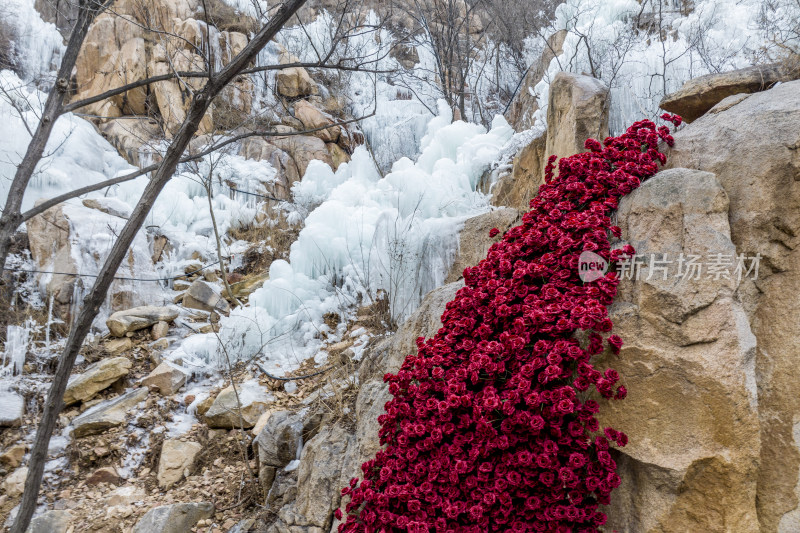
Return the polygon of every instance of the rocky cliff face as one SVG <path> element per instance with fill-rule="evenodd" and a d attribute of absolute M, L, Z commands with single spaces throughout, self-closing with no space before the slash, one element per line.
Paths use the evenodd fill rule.
<path fill-rule="evenodd" d="M 800 105 L 800 82 L 789 82 L 762 93 L 732 96 L 677 133 L 666 169 L 623 200 L 617 215 L 624 243 L 633 244 L 642 260 L 638 278 L 623 280 L 612 314 L 616 330 L 626 343 L 619 355 L 603 354 L 604 362 L 619 370 L 629 394 L 625 401 L 604 404 L 601 409 L 601 424 L 626 430 L 631 442 L 615 456 L 623 482 L 609 506 L 609 527 L 621 532 L 791 532 L 800 529 L 798 428 L 800 384 L 795 372 L 800 311 L 796 295 L 800 286 L 800 262 L 797 256 Z M 341 486 L 350 475 L 358 475 L 357 465 L 377 449 L 377 416 L 388 396 L 378 376 L 397 368 L 405 355 L 413 351 L 413 338 L 434 333 L 442 308 L 456 288 L 449 285 L 434 292 L 395 337 L 374 347 L 361 370 L 356 432 L 342 435 L 348 451 L 337 471 Z M 320 484 L 330 484 L 331 475 L 320 470 L 297 485 L 298 493 Z M 700 274 L 686 277 L 680 258 L 700 257 Z M 284 529 L 277 525 L 273 531 L 327 531 L 327 521 L 311 529 Z M 760 253 L 760 272 L 746 271 Z M 510 178 L 508 189 L 530 186 Z M 735 271 L 738 256 L 743 255 L 745 271 Z M 575 113 L 574 117 L 599 117 L 599 113 Z M 476 235 L 469 241 L 474 248 L 484 238 Z M 727 269 L 708 266 L 721 260 Z"/>

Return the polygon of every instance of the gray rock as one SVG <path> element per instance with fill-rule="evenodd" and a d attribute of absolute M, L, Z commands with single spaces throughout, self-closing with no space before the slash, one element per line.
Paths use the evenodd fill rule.
<path fill-rule="evenodd" d="M 170 322 L 179 316 L 179 310 L 174 307 L 141 306 L 114 313 L 105 322 L 113 336 L 120 337 L 124 337 L 127 333 L 147 328 L 161 321 Z"/>
<path fill-rule="evenodd" d="M 256 438 L 259 450 L 259 460 L 262 466 L 270 466 L 280 468 L 284 467 L 291 461 L 297 459 L 298 451 L 302 445 L 302 440 L 304 421 L 304 412 L 280 411 L 271 414 L 265 426 Z"/>
<path fill-rule="evenodd" d="M 202 280 L 195 280 L 184 295 L 183 301 L 183 305 L 188 308 L 197 309 L 210 312 L 214 311 L 226 315 L 230 314 L 230 305 L 212 285 Z"/>
<path fill-rule="evenodd" d="M 66 533 L 71 525 L 72 517 L 71 512 L 64 510 L 50 510 L 32 519 L 26 533 Z"/>
<path fill-rule="evenodd" d="M 107 429 L 122 425 L 125 421 L 128 414 L 136 405 L 147 397 L 148 388 L 136 388 L 116 398 L 101 403 L 93 407 L 74 419 L 72 423 L 73 427 L 72 436 L 76 438 L 101 433 Z"/>
<path fill-rule="evenodd" d="M 133 533 L 187 533 L 201 520 L 212 517 L 215 511 L 214 505 L 208 501 L 198 503 L 182 503 L 157 507 L 147 512 L 137 523 L 133 529 Z"/>
<path fill-rule="evenodd" d="M 0 427 L 17 427 L 21 425 L 24 414 L 24 401 L 23 397 L 16 393 L 11 391 L 0 391 Z"/>

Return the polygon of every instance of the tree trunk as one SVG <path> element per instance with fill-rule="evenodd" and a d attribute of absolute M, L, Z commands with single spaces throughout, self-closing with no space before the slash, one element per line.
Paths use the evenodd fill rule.
<path fill-rule="evenodd" d="M 213 98 L 245 68 L 303 4 L 307 0 L 287 0 L 278 9 L 269 21 L 240 53 L 224 68 L 209 80 L 205 87 L 195 96 L 185 120 L 168 149 L 159 167 L 147 185 L 140 199 L 119 235 L 82 306 L 59 360 L 58 366 L 48 395 L 33 447 L 19 513 L 11 529 L 11 533 L 25 533 L 35 509 L 46 460 L 50 438 L 63 403 L 63 397 L 71 371 L 82 344 L 104 300 L 117 270 L 124 259 L 135 236 L 143 224 L 153 204 L 163 188 L 172 177 L 184 151 L 195 133 Z"/>
<path fill-rule="evenodd" d="M 17 169 L 11 184 L 0 221 L 0 268 L 4 267 L 9 251 L 11 237 L 21 222 L 20 211 L 25 191 L 38 163 L 41 159 L 55 123 L 61 114 L 65 96 L 68 89 L 72 71 L 89 28 L 98 13 L 105 9 L 111 2 L 100 3 L 96 0 L 80 0 L 78 16 L 71 34 L 57 74 L 55 85 L 48 95 L 39 123 L 25 154 Z"/>

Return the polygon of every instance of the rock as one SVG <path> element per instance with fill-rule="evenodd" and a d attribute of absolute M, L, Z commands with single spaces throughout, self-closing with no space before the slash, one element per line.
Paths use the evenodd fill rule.
<path fill-rule="evenodd" d="M 157 477 L 158 484 L 161 488 L 168 489 L 183 478 L 185 474 L 188 474 L 188 470 L 192 467 L 196 457 L 203 447 L 199 443 L 190 441 L 170 440 L 164 440 L 158 466 Z"/>
<path fill-rule="evenodd" d="M 601 81 L 588 76 L 559 71 L 550 84 L 547 117 L 548 129 L 544 161 L 553 153 L 559 157 L 565 157 L 585 151 L 584 144 L 589 137 L 602 140 L 608 136 L 609 90 Z"/>
<path fill-rule="evenodd" d="M 300 179 L 304 176 L 310 162 L 314 160 L 318 160 L 327 164 L 333 168 L 333 162 L 324 142 L 319 137 L 307 135 L 296 135 L 284 137 L 273 137 L 270 142 L 287 153 L 296 165 Z"/>
<path fill-rule="evenodd" d="M 710 74 L 691 79 L 685 83 L 680 90 L 664 96 L 660 103 L 659 107 L 669 112 L 680 115 L 686 123 L 691 123 L 707 112 L 718 103 L 729 96 L 745 93 L 753 93 L 766 90 L 779 82 L 785 82 L 798 79 L 800 75 L 800 70 L 793 68 L 783 62 L 774 64 L 755 66 L 727 72 Z"/>
<path fill-rule="evenodd" d="M 0 464 L 11 469 L 16 468 L 21 464 L 26 452 L 26 446 L 23 444 L 19 444 L 10 447 L 0 455 Z"/>
<path fill-rule="evenodd" d="M 106 324 L 112 334 L 117 337 L 123 337 L 128 333 L 147 328 L 160 321 L 170 322 L 179 316 L 179 309 L 171 307 L 142 306 L 114 313 L 107 319 Z"/>
<path fill-rule="evenodd" d="M 31 255 L 39 270 L 60 272 L 65 274 L 53 274 L 46 284 L 47 295 L 53 297 L 54 304 L 59 304 L 66 307 L 72 300 L 76 277 L 68 274 L 77 274 L 77 269 L 72 253 L 70 222 L 64 214 L 62 206 L 56 206 L 26 221 L 26 225 Z M 36 202 L 37 205 L 43 201 L 43 199 Z"/>
<path fill-rule="evenodd" d="M 252 275 L 237 282 L 232 287 L 235 297 L 240 298 L 249 297 L 252 293 L 263 285 L 265 281 L 269 279 L 268 273 L 261 273 Z"/>
<path fill-rule="evenodd" d="M 185 383 L 187 379 L 187 372 L 168 361 L 165 361 L 160 364 L 147 376 L 141 382 L 142 385 L 158 392 L 164 396 L 170 396 L 176 393 Z"/>
<path fill-rule="evenodd" d="M 275 411 L 268 409 L 261 415 L 254 426 L 250 431 L 253 436 L 257 437 L 265 427 L 271 416 Z M 0 456 L 0 461 L 2 461 L 2 456 Z"/>
<path fill-rule="evenodd" d="M 277 78 L 277 90 L 280 95 L 290 98 L 295 98 L 318 94 L 319 90 L 317 85 L 308 73 L 306 69 L 302 67 L 290 67 L 278 71 Z"/>
<path fill-rule="evenodd" d="M 507 206 L 525 212 L 529 210 L 531 201 L 538 193 L 538 188 L 544 181 L 545 153 L 547 138 L 546 133 L 532 140 L 513 160 L 512 173 L 501 176 L 491 189 L 492 198 L 491 203 L 495 206 Z"/>
<path fill-rule="evenodd" d="M 132 164 L 142 167 L 150 163 L 160 161 L 161 156 L 151 148 L 163 134 L 156 120 L 145 117 L 125 117 L 103 123 L 98 126 L 100 133 L 116 148 L 120 155 Z"/>
<path fill-rule="evenodd" d="M 562 54 L 564 41 L 568 34 L 568 30 L 559 30 L 550 37 L 539 58 L 530 68 L 510 106 L 506 117 L 509 123 L 518 133 L 529 129 L 535 124 L 534 114 L 539 108 L 534 88 L 541 80 L 549 67 L 551 60 Z"/>
<path fill-rule="evenodd" d="M 90 198 L 82 200 L 82 203 L 85 207 L 97 210 L 116 217 L 127 219 L 130 215 L 130 208 L 127 204 L 116 198 Z"/>
<path fill-rule="evenodd" d="M 119 355 L 128 352 L 132 350 L 133 344 L 131 339 L 126 337 L 116 339 L 110 339 L 104 343 L 105 349 L 112 355 Z"/>
<path fill-rule="evenodd" d="M 755 362 L 756 340 L 748 323 L 746 312 L 736 296 L 739 281 L 705 276 L 693 280 L 678 275 L 678 256 L 698 255 L 707 261 L 714 254 L 736 255 L 736 249 L 730 238 L 728 197 L 713 173 L 676 168 L 658 173 L 621 201 L 617 216 L 624 237 L 641 255 L 673 258 L 665 274 L 660 271 L 620 282 L 618 298 L 610 310 L 615 332 L 626 342 L 618 356 L 607 353 L 597 359 L 598 370 L 608 366 L 618 370 L 629 393 L 624 402 L 600 400 L 600 427 L 612 426 L 627 433 L 630 442 L 616 453 L 622 483 L 607 510 L 608 528 L 623 532 L 658 531 L 729 532 L 733 523 L 736 531 L 758 531 L 756 488 L 760 444 Z"/>
<path fill-rule="evenodd" d="M 251 380 L 236 386 L 241 404 L 241 409 L 237 401 L 236 393 L 231 385 L 220 392 L 204 415 L 205 421 L 210 428 L 232 429 L 237 428 L 251 429 L 274 399 L 256 380 Z"/>
<path fill-rule="evenodd" d="M 22 396 L 12 391 L 0 391 L 0 427 L 19 427 L 22 423 L 24 412 L 24 400 Z"/>
<path fill-rule="evenodd" d="M 94 471 L 86 480 L 87 485 L 96 485 L 103 483 L 118 485 L 124 481 L 114 467 L 103 467 Z"/>
<path fill-rule="evenodd" d="M 110 507 L 130 505 L 143 500 L 146 498 L 146 493 L 143 488 L 132 485 L 126 485 L 116 489 L 110 493 L 108 498 L 106 501 L 106 505 Z"/>
<path fill-rule="evenodd" d="M 305 100 L 301 100 L 295 103 L 294 110 L 294 116 L 301 121 L 305 129 L 311 130 L 328 126 L 332 127 L 314 132 L 311 134 L 318 137 L 327 143 L 335 143 L 338 139 L 341 133 L 341 127 L 332 125 L 336 122 L 330 117 Z"/>
<path fill-rule="evenodd" d="M 339 506 L 341 500 L 340 483 L 343 465 L 347 450 L 355 438 L 339 425 L 327 427 L 310 440 L 303 448 L 298 469 L 297 494 L 293 507 L 295 519 L 289 526 L 317 526 L 323 531 L 330 531 L 334 512 Z"/>
<path fill-rule="evenodd" d="M 202 280 L 195 280 L 192 284 L 184 296 L 183 305 L 188 308 L 201 310 L 210 312 L 216 311 L 226 315 L 230 314 L 230 306 L 226 300 L 222 297 L 218 290 L 208 283 Z"/>
<path fill-rule="evenodd" d="M 763 92 L 754 93 L 721 111 L 704 115 L 675 134 L 675 147 L 668 152 L 668 166 L 696 168 L 714 173 L 727 194 L 730 204 L 728 219 L 736 251 L 750 257 L 761 254 L 758 280 L 752 281 L 748 275 L 737 290 L 757 342 L 755 359 L 760 427 L 760 463 L 756 474 L 758 518 L 761 531 L 800 531 L 800 382 L 797 378 L 797 356 L 800 346 L 796 333 L 800 328 L 800 301 L 795 296 L 800 288 L 800 192 L 798 185 L 800 167 L 800 81 L 790 81 Z M 743 439 L 742 445 L 750 444 L 753 440 Z"/>
<path fill-rule="evenodd" d="M 23 493 L 25 481 L 28 473 L 28 467 L 22 467 L 17 469 L 8 476 L 5 479 L 2 484 L 3 493 L 10 498 L 15 498 L 19 496 Z"/>
<path fill-rule="evenodd" d="M 284 468 L 289 462 L 298 458 L 297 453 L 302 445 L 303 437 L 310 438 L 310 434 L 314 433 L 320 420 L 319 416 L 308 417 L 308 413 L 304 410 L 299 412 L 289 411 L 278 411 L 271 414 L 264 427 L 255 439 L 259 450 L 259 462 L 263 465 L 279 468 Z"/>
<path fill-rule="evenodd" d="M 201 520 L 212 517 L 215 509 L 213 504 L 209 502 L 201 502 L 199 503 L 182 503 L 157 507 L 147 512 L 134 526 L 132 533 L 185 533 L 189 531 Z"/>
<path fill-rule="evenodd" d="M 129 373 L 132 365 L 131 361 L 125 357 L 115 357 L 107 359 L 103 359 L 86 368 L 84 372 L 74 376 L 69 380 L 64 397 L 64 402 L 66 406 L 91 399 L 99 392 L 106 389 L 112 384 Z"/>
<path fill-rule="evenodd" d="M 496 228 L 502 233 L 512 226 L 519 218 L 520 214 L 516 209 L 508 208 L 500 208 L 469 219 L 464 223 L 463 228 L 459 234 L 459 250 L 445 283 L 450 283 L 461 279 L 465 268 L 477 265 L 481 260 L 485 258 L 489 247 L 501 237 L 490 237 L 489 233 L 492 228 Z"/>
<path fill-rule="evenodd" d="M 67 533 L 71 526 L 72 518 L 72 514 L 66 510 L 50 510 L 32 519 L 26 533 Z"/>
<path fill-rule="evenodd" d="M 148 388 L 137 388 L 117 397 L 94 406 L 75 418 L 72 422 L 72 437 L 77 438 L 100 433 L 110 428 L 122 425 L 125 421 L 128 414 L 142 401 L 147 397 Z"/>
<path fill-rule="evenodd" d="M 165 321 L 160 321 L 152 326 L 151 333 L 151 337 L 153 340 L 157 340 L 167 336 L 169 332 L 169 323 Z"/>
<path fill-rule="evenodd" d="M 345 150 L 341 148 L 338 144 L 332 143 L 326 143 L 326 147 L 329 153 L 332 160 L 332 166 L 334 170 L 338 170 L 339 166 L 344 163 L 348 163 L 350 161 L 350 157 Z"/>

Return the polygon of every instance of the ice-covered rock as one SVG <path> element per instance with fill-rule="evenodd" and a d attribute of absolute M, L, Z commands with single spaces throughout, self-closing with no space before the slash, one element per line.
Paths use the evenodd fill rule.
<path fill-rule="evenodd" d="M 268 391 L 255 380 L 251 380 L 244 383 L 237 385 L 235 391 L 233 386 L 228 386 L 219 393 L 204 416 L 206 422 L 209 427 L 228 429 L 239 428 L 250 429 L 255 425 L 259 418 L 267 409 L 274 398 Z"/>
<path fill-rule="evenodd" d="M 174 307 L 141 306 L 117 312 L 111 315 L 106 322 L 106 324 L 112 334 L 118 337 L 124 337 L 127 333 L 147 328 L 161 321 L 166 322 L 170 322 L 179 316 L 179 310 Z"/>
<path fill-rule="evenodd" d="M 132 412 L 135 406 L 147 397 L 148 389 L 143 387 L 130 391 L 113 399 L 101 403 L 91 408 L 77 417 L 72 422 L 72 435 L 77 438 L 100 433 L 110 428 L 124 424 L 128 415 Z"/>
<path fill-rule="evenodd" d="M 183 478 L 192 466 L 197 455 L 202 450 L 202 446 L 198 442 L 169 439 L 163 442 L 161 453 L 158 464 L 157 479 L 159 486 L 167 490 Z"/>
<path fill-rule="evenodd" d="M 0 427 L 16 427 L 21 425 L 24 414 L 24 398 L 15 392 L 7 391 L 0 391 Z"/>
<path fill-rule="evenodd" d="M 157 507 L 147 512 L 136 524 L 133 529 L 133 533 L 185 533 L 193 528 L 199 521 L 213 516 L 215 508 L 211 502 L 200 502 L 198 503 L 182 503 Z"/>
<path fill-rule="evenodd" d="M 68 383 L 64 397 L 64 403 L 68 406 L 78 402 L 82 402 L 90 399 L 99 392 L 105 389 L 121 378 L 128 374 L 132 365 L 131 361 L 126 357 L 114 357 L 99 361 L 86 368 L 86 370 L 80 374 L 73 376 Z"/>

